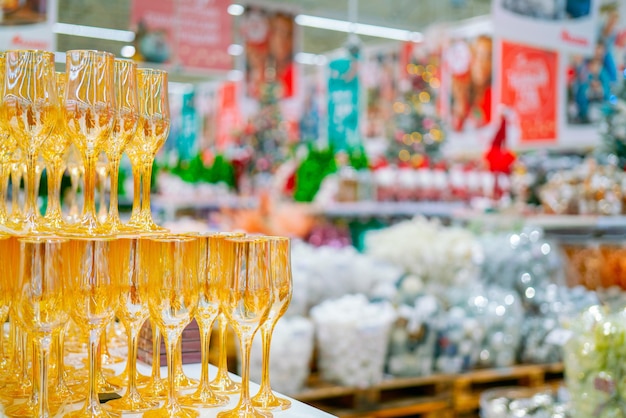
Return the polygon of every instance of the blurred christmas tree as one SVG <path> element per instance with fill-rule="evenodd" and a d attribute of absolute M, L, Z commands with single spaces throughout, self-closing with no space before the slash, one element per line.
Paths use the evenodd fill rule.
<path fill-rule="evenodd" d="M 401 84 L 401 96 L 393 105 L 396 129 L 394 138 L 390 141 L 387 151 L 387 157 L 390 162 L 402 166 L 420 167 L 428 161 L 440 159 L 440 149 L 445 137 L 441 121 L 437 116 L 436 107 L 436 102 L 440 81 L 437 75 L 437 59 L 433 56 L 428 56 L 420 59 L 415 58 L 406 68 L 406 78 Z"/>
<path fill-rule="evenodd" d="M 596 151 L 596 157 L 602 162 L 609 162 L 614 164 L 618 164 L 620 168 L 626 169 L 626 83 L 622 82 L 621 86 L 616 94 L 611 96 L 610 101 L 603 106 L 602 113 L 602 118 L 599 124 L 599 130 L 602 140 L 601 144 Z"/>
<path fill-rule="evenodd" d="M 250 120 L 248 125 L 242 134 L 241 143 L 248 148 L 251 152 L 247 170 L 250 174 L 274 172 L 277 167 L 286 160 L 290 152 L 288 144 L 288 135 L 286 123 L 282 119 L 279 103 L 278 93 L 279 85 L 273 81 L 262 85 L 258 111 Z"/>

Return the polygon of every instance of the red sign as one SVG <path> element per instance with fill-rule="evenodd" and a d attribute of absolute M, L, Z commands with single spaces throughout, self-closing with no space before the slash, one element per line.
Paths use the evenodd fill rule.
<path fill-rule="evenodd" d="M 172 62 L 187 68 L 219 70 L 228 70 L 232 68 L 232 58 L 228 53 L 228 47 L 232 42 L 232 20 L 227 11 L 231 0 L 133 0 L 131 7 L 131 23 L 137 28 L 138 36 L 136 43 L 139 53 L 146 61 L 157 62 Z"/>
<path fill-rule="evenodd" d="M 502 41 L 502 47 L 501 78 L 502 82 L 501 97 L 501 102 L 514 110 L 517 115 L 521 132 L 520 142 L 547 141 L 553 142 L 557 140 L 557 53 L 510 42 Z"/>
<path fill-rule="evenodd" d="M 237 83 L 233 82 L 227 82 L 220 86 L 218 93 L 218 101 L 216 123 L 216 146 L 218 150 L 223 150 L 234 141 L 234 136 L 236 131 L 241 128 L 243 124 L 242 117 L 239 111 L 239 107 L 237 99 L 238 95 L 238 90 Z"/>

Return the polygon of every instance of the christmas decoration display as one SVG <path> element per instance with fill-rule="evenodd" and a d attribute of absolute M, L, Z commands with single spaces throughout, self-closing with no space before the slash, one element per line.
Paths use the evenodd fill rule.
<path fill-rule="evenodd" d="M 548 389 L 539 390 L 524 388 L 502 388 L 500 389 L 492 389 L 484 392 L 481 396 L 480 402 L 481 406 L 481 416 L 485 418 L 507 418 L 511 417 L 528 418 L 570 418 L 569 409 L 562 396 Z"/>
<path fill-rule="evenodd" d="M 393 139 L 389 141 L 386 154 L 389 161 L 399 166 L 416 167 L 428 166 L 430 161 L 436 161 L 441 158 L 440 150 L 445 138 L 445 134 L 436 109 L 436 104 L 440 81 L 438 74 L 438 66 L 437 55 L 430 55 L 424 57 L 416 58 L 406 66 L 407 77 L 401 85 L 401 95 L 393 105 L 394 117 L 396 130 Z"/>
<path fill-rule="evenodd" d="M 623 415 L 624 393 L 624 367 L 626 356 L 624 341 L 626 337 L 625 318 L 623 310 L 613 314 L 601 306 L 592 306 L 571 324 L 570 333 L 564 337 L 565 365 L 565 381 L 571 397 L 571 405 L 570 412 L 573 418 L 578 418 L 596 416 L 600 417 L 617 416 Z"/>
<path fill-rule="evenodd" d="M 385 302 L 375 303 L 370 303 L 364 295 L 346 295 L 338 299 L 324 302 L 311 310 L 311 315 L 316 326 L 316 337 L 318 353 L 318 365 L 322 378 L 331 382 L 337 382 L 343 385 L 364 388 L 382 381 L 388 341 L 392 323 L 395 319 L 396 314 L 391 304 Z"/>
<path fill-rule="evenodd" d="M 494 189 L 493 196 L 496 201 L 500 199 L 503 193 L 501 185 L 499 183 L 499 173 L 510 174 L 512 165 L 515 160 L 515 156 L 511 151 L 506 148 L 506 129 L 507 123 L 506 116 L 502 115 L 499 128 L 495 135 L 490 147 L 484 157 L 491 172 L 494 173 Z"/>

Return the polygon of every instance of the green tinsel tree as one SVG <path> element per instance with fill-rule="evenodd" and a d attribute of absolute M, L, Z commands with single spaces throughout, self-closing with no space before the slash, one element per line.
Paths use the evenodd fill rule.
<path fill-rule="evenodd" d="M 252 152 L 251 159 L 247 168 L 251 174 L 260 173 L 271 173 L 289 157 L 288 136 L 287 130 L 283 122 L 278 97 L 278 84 L 274 82 L 267 82 L 261 89 L 258 112 L 253 116 L 243 134 L 242 142 L 250 148 Z"/>
<path fill-rule="evenodd" d="M 398 100 L 394 103 L 393 108 L 395 116 L 395 135 L 390 141 L 386 153 L 389 161 L 400 166 L 421 166 L 425 160 L 435 160 L 439 158 L 441 145 L 444 140 L 445 136 L 440 119 L 438 118 L 435 105 L 440 81 L 436 73 L 437 63 L 434 58 L 430 57 L 410 62 L 406 68 L 408 80 Z"/>
<path fill-rule="evenodd" d="M 319 189 L 324 178 L 337 170 L 334 149 L 328 148 L 319 150 L 310 146 L 307 155 L 302 161 L 298 167 L 295 174 L 294 200 L 301 202 L 309 202 L 313 200 Z"/>

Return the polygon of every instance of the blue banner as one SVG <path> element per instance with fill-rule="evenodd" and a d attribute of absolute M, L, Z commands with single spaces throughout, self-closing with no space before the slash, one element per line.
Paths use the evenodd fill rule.
<path fill-rule="evenodd" d="M 350 150 L 361 146 L 361 142 L 358 128 L 359 122 L 359 93 L 358 64 L 355 59 L 345 58 L 339 58 L 330 62 L 329 67 L 330 71 L 328 85 L 328 136 L 329 144 L 337 150 Z"/>

